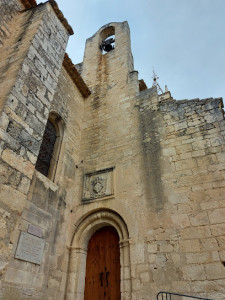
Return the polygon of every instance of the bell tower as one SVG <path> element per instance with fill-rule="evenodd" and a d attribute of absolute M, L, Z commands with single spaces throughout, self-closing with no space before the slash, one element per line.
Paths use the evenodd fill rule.
<path fill-rule="evenodd" d="M 99 29 L 93 36 L 88 39 L 87 38 L 82 69 L 82 76 L 87 84 L 95 95 L 102 97 L 110 90 L 116 87 L 123 90 L 128 90 L 129 92 L 138 92 L 138 72 L 134 71 L 133 58 L 131 51 L 130 32 L 128 24 L 126 21 L 117 23 L 113 22 L 108 24 Z"/>

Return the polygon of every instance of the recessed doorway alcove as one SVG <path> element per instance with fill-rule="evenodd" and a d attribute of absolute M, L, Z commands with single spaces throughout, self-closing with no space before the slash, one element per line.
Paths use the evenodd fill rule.
<path fill-rule="evenodd" d="M 119 242 L 120 272 L 120 299 L 123 300 L 131 299 L 131 282 L 130 257 L 129 236 L 126 224 L 120 215 L 111 210 L 101 210 L 91 212 L 79 220 L 76 225 L 74 234 L 69 252 L 69 263 L 67 279 L 67 283 L 66 300 L 83 300 L 84 298 L 85 285 L 86 267 L 88 246 L 89 242 L 96 232 L 105 228 L 110 228 L 118 237 Z M 102 276 L 107 275 L 107 270 Z M 102 281 L 107 279 L 102 277 Z M 99 271 L 99 273 L 104 273 L 104 272 Z"/>

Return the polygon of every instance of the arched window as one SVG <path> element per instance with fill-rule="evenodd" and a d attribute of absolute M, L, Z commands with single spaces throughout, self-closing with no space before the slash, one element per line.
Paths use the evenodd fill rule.
<path fill-rule="evenodd" d="M 61 117 L 57 114 L 52 112 L 49 116 L 45 129 L 43 136 L 42 142 L 37 160 L 35 168 L 41 173 L 50 179 L 54 181 L 56 172 L 57 165 L 63 134 L 63 129 L 62 122 L 63 124 Z"/>

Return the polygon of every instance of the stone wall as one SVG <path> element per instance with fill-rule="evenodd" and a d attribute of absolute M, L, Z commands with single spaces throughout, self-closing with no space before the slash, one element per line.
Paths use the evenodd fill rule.
<path fill-rule="evenodd" d="M 18 12 L 19 10 L 20 12 L 23 8 L 22 4 L 19 1 L 15 0 L 1 0 L 0 3 L 1 10 L 0 15 L 0 29 L 1 27 L 0 34 L 0 46 L 1 48 L 3 44 L 5 39 L 9 37 L 11 33 L 13 28 L 10 26 L 13 18 Z"/>
<path fill-rule="evenodd" d="M 36 192 L 33 196 L 37 199 L 38 203 L 42 197 L 44 207 L 42 209 L 51 215 L 51 220 L 52 226 L 48 228 L 48 232 L 51 237 L 49 241 L 49 275 L 47 281 L 48 289 L 44 289 L 45 299 L 64 299 L 67 281 L 68 264 L 71 230 L 73 234 L 73 228 L 71 228 L 72 221 L 76 212 L 74 209 L 74 203 L 80 202 L 81 194 L 81 184 L 77 179 L 78 167 L 82 164 L 79 157 L 81 140 L 81 130 L 83 122 L 84 102 L 83 97 L 72 81 L 65 69 L 63 68 L 59 78 L 57 90 L 52 105 L 52 110 L 60 114 L 64 122 L 64 133 L 57 169 L 56 179 L 57 189 L 55 193 L 51 192 L 50 202 L 45 199 L 46 189 L 35 184 Z M 39 198 L 40 190 L 43 194 Z M 43 182 L 47 179 L 42 176 Z"/>
<path fill-rule="evenodd" d="M 1 47 L 0 88 L 0 185 L 0 241 L 1 253 L 0 276 L 0 300 L 41 299 L 83 299 L 86 257 L 88 240 L 94 232 L 102 226 L 116 224 L 120 236 L 121 262 L 121 289 L 122 299 L 156 299 L 157 292 L 164 290 L 223 300 L 225 292 L 224 192 L 225 186 L 224 122 L 221 99 L 188 100 L 174 101 L 168 92 L 159 97 L 155 88 L 139 91 L 138 74 L 133 68 L 128 22 L 108 24 L 87 40 L 84 59 L 78 73 L 67 56 L 65 61 L 65 49 L 71 29 L 57 9 L 56 4 L 52 1 L 17 14 L 12 12 L 7 20 L 9 35 Z M 62 119 L 63 133 L 54 181 L 47 178 L 34 169 L 49 113 L 55 113 Z M 31 224 L 38 227 L 41 231 L 45 246 L 41 265 L 14 259 L 20 233 L 26 232 Z M 116 36 L 115 49 L 105 54 L 101 53 L 99 46 L 109 27 Z M 107 193 L 95 189 L 95 195 L 91 194 L 95 176 L 101 179 Z M 92 94 L 84 101 L 90 92 L 84 82 L 88 83 Z"/>
<path fill-rule="evenodd" d="M 223 219 L 224 211 L 224 142 L 224 128 L 225 123 L 222 108 L 222 99 L 189 100 L 179 101 L 169 100 L 156 104 L 152 95 L 153 91 L 140 92 L 140 128 L 142 133 L 144 154 L 146 158 L 146 190 L 149 197 L 150 210 L 157 212 L 154 217 L 154 221 L 146 237 L 146 265 L 138 265 L 144 272 L 139 274 L 139 282 L 145 285 L 145 280 L 151 282 L 148 293 L 152 293 L 155 287 L 155 293 L 160 290 L 166 290 L 218 299 L 224 299 L 224 281 L 225 277 L 224 258 L 224 246 L 221 228 L 225 225 Z"/>
<path fill-rule="evenodd" d="M 1 238 L 1 277 L 6 283 L 19 284 L 23 278 L 29 284 L 39 287 L 41 282 L 39 275 L 44 273 L 46 266 L 38 272 L 37 277 L 32 277 L 29 269 L 23 269 L 23 264 L 13 259 L 17 244 L 20 231 L 24 229 L 25 224 L 21 220 L 21 216 L 24 212 L 24 207 L 29 210 L 29 202 L 27 202 L 27 196 L 43 134 L 49 113 L 52 109 L 52 103 L 55 93 L 69 35 L 49 3 L 34 8 L 15 16 L 11 24 L 16 29 L 4 44 L 1 52 L 4 53 L 1 77 L 1 129 L 0 133 L 1 157 L 1 221 L 2 225 Z M 3 299 L 12 299 L 13 295 L 7 295 L 13 291 L 4 287 L 0 292 L 4 294 Z M 12 257 L 12 263 L 8 266 L 9 261 Z M 16 300 L 20 296 L 15 294 Z"/>
<path fill-rule="evenodd" d="M 224 122 L 221 99 L 190 100 L 176 101 L 167 95 L 159 97 L 155 88 L 137 92 L 138 81 L 130 59 L 130 53 L 122 50 L 121 46 L 129 48 L 129 32 L 124 23 L 116 24 L 112 23 L 108 26 L 116 26 L 116 48 L 103 56 L 99 48 L 101 30 L 91 38 L 87 40 L 85 54 L 81 74 L 89 84 L 92 94 L 85 104 L 84 123 L 81 147 L 81 156 L 83 163 L 78 170 L 81 186 L 84 175 L 114 167 L 114 194 L 110 197 L 104 197 L 83 203 L 77 198 L 73 225 L 79 224 L 79 220 L 92 212 L 107 209 L 117 212 L 126 223 L 129 232 L 131 279 L 128 275 L 122 283 L 123 289 L 123 299 L 130 299 L 127 281 L 132 281 L 132 299 L 155 299 L 158 292 L 164 290 L 217 299 L 224 299 L 224 289 L 225 269 L 223 263 L 224 246 L 222 240 L 224 196 L 224 168 L 223 164 L 224 130 Z"/>

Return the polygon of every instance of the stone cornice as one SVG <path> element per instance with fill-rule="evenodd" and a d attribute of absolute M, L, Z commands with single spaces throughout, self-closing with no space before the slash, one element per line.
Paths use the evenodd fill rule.
<path fill-rule="evenodd" d="M 25 9 L 29 9 L 33 7 L 37 6 L 36 0 L 20 0 L 20 1 L 23 5 Z"/>
<path fill-rule="evenodd" d="M 53 0 L 51 0 L 47 1 L 49 2 L 53 9 L 56 15 L 67 31 L 70 35 L 73 35 L 74 33 L 72 28 L 69 24 L 67 20 L 64 16 L 62 12 L 59 8 L 57 2 Z M 25 9 L 29 9 L 34 7 L 37 6 L 36 0 L 20 0 L 20 1 L 23 5 Z"/>
<path fill-rule="evenodd" d="M 58 18 L 66 29 L 70 35 L 73 35 L 74 33 L 72 28 L 69 24 L 67 20 L 64 16 L 62 12 L 59 8 L 57 2 L 53 0 L 49 0 L 49 2 L 51 5 L 54 11 Z"/>
<path fill-rule="evenodd" d="M 78 88 L 82 95 L 86 98 L 91 94 L 90 90 L 89 89 L 85 83 L 81 76 L 77 70 L 75 66 L 72 62 L 67 53 L 66 53 L 64 57 L 63 65 L 67 71 L 71 78 Z"/>

